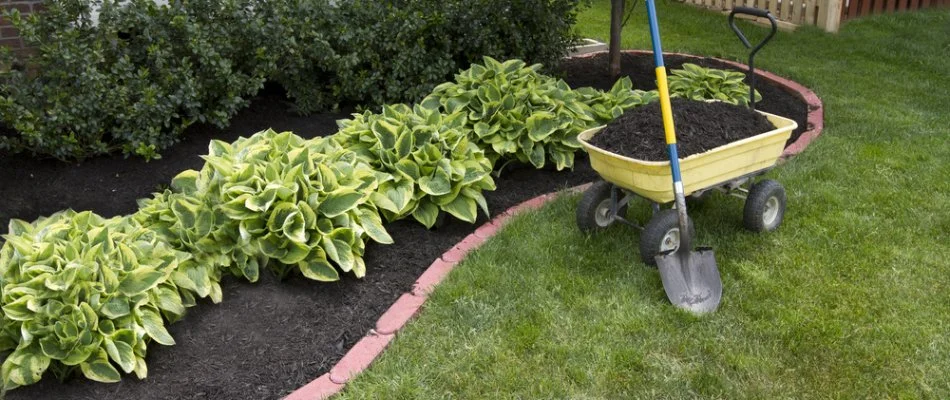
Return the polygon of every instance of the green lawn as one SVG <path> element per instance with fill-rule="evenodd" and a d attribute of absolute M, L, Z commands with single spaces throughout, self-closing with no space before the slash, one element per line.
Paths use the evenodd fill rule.
<path fill-rule="evenodd" d="M 720 195 L 691 210 L 701 243 L 714 246 L 725 287 L 719 312 L 699 318 L 677 310 L 667 302 L 657 272 L 639 263 L 636 231 L 620 225 L 586 238 L 573 224 L 577 196 L 566 196 L 539 211 L 516 218 L 506 229 L 463 262 L 431 297 L 420 316 L 402 332 L 378 362 L 349 385 L 341 397 L 374 399 L 457 398 L 591 399 L 652 398 L 929 398 L 950 399 L 950 106 L 950 10 L 861 19 L 845 24 L 836 36 L 810 28 L 781 33 L 758 57 L 759 66 L 812 87 L 826 104 L 826 130 L 805 153 L 769 174 L 787 186 L 789 205 L 785 223 L 777 232 L 757 236 L 741 229 L 742 200 Z M 665 49 L 737 59 L 746 57 L 723 16 L 672 2 L 658 4 Z M 587 37 L 607 38 L 608 0 L 598 0 L 580 17 L 579 31 Z M 624 33 L 624 48 L 649 48 L 642 3 Z M 630 211 L 642 217 L 648 213 L 646 205 Z M 765 29 L 746 25 L 759 36 Z"/>

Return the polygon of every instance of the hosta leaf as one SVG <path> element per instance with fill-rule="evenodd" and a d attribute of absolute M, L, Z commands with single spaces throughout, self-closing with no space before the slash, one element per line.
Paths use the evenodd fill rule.
<path fill-rule="evenodd" d="M 395 164 L 396 170 L 402 173 L 404 177 L 415 181 L 419 179 L 421 175 L 420 169 L 418 164 L 408 159 L 402 159 Z"/>
<path fill-rule="evenodd" d="M 256 258 L 250 257 L 245 256 L 247 255 L 241 255 L 244 257 L 238 257 L 235 263 L 237 267 L 240 271 L 242 275 L 250 282 L 256 282 L 259 278 L 259 270 L 260 268 L 259 263 Z"/>
<path fill-rule="evenodd" d="M 487 123 L 483 122 L 479 122 L 474 125 L 474 131 L 477 136 L 481 138 L 488 136 L 498 131 L 498 125 L 491 125 Z"/>
<path fill-rule="evenodd" d="M 356 207 L 363 198 L 363 194 L 345 190 L 330 192 L 320 205 L 317 211 L 321 214 L 331 218 L 344 213 Z"/>
<path fill-rule="evenodd" d="M 138 379 L 145 379 L 147 376 L 147 367 L 144 359 L 140 358 L 136 358 L 136 362 L 134 370 L 135 374 Z"/>
<path fill-rule="evenodd" d="M 469 198 L 473 199 L 485 214 L 486 216 L 490 215 L 486 200 L 484 196 L 480 191 L 470 188 L 465 188 L 461 191 L 461 195 Z"/>
<path fill-rule="evenodd" d="M 328 262 L 326 254 L 321 248 L 317 247 L 311 251 L 310 257 L 306 260 L 298 263 L 298 267 L 303 275 L 309 279 L 326 282 L 330 282 L 339 280 L 339 275 L 335 268 Z"/>
<path fill-rule="evenodd" d="M 351 246 L 346 242 L 328 237 L 324 237 L 322 241 L 322 246 L 325 251 L 328 258 L 333 261 L 345 272 L 352 270 L 353 264 L 353 258 Z"/>
<path fill-rule="evenodd" d="M 181 297 L 177 291 L 167 287 L 160 287 L 158 294 L 158 303 L 155 305 L 162 310 L 177 315 L 184 315 L 185 309 Z"/>
<path fill-rule="evenodd" d="M 451 183 L 444 174 L 436 174 L 433 176 L 424 176 L 419 179 L 418 184 L 420 189 L 427 194 L 434 196 L 438 196 L 446 194 L 452 190 Z"/>
<path fill-rule="evenodd" d="M 101 313 L 105 316 L 111 319 L 116 319 L 129 314 L 131 310 L 130 309 L 128 299 L 122 296 L 118 296 L 111 299 L 102 305 L 99 311 Z"/>
<path fill-rule="evenodd" d="M 20 255 L 25 256 L 30 256 L 34 254 L 34 249 L 32 243 L 28 240 L 24 238 L 17 236 L 9 235 L 5 235 L 6 242 L 13 247 Z"/>
<path fill-rule="evenodd" d="M 20 386 L 24 386 L 32 384 L 40 380 L 43 374 L 49 366 L 50 358 L 42 354 L 37 345 L 32 345 L 24 347 L 20 347 L 8 356 L 0 369 L 3 379 L 3 388 L 8 390 Z"/>
<path fill-rule="evenodd" d="M 555 115 L 548 112 L 537 112 L 528 117 L 526 123 L 526 127 L 528 131 L 528 135 L 533 141 L 538 142 L 542 141 L 555 132 L 558 126 Z"/>
<path fill-rule="evenodd" d="M 257 214 L 245 206 L 246 202 L 251 196 L 248 194 L 243 194 L 219 206 L 221 211 L 229 218 L 237 220 L 252 218 Z"/>
<path fill-rule="evenodd" d="M 300 212 L 295 212 L 290 214 L 284 222 L 282 229 L 285 236 L 293 242 L 300 244 L 305 244 L 308 240 L 308 236 L 306 232 L 304 217 Z"/>
<path fill-rule="evenodd" d="M 457 196 L 452 202 L 442 207 L 445 211 L 459 219 L 470 223 L 475 221 L 477 217 L 476 200 L 463 196 Z"/>
<path fill-rule="evenodd" d="M 278 194 L 277 188 L 273 188 L 262 191 L 262 193 L 248 197 L 245 201 L 244 205 L 249 210 L 257 212 L 263 212 L 269 209 L 276 199 Z"/>
<path fill-rule="evenodd" d="M 399 130 L 399 126 L 383 119 L 376 119 L 371 125 L 372 131 L 377 138 L 384 149 L 389 149 L 394 147 Z"/>
<path fill-rule="evenodd" d="M 145 331 L 148 336 L 160 344 L 169 346 L 175 344 L 174 340 L 165 328 L 161 316 L 157 313 L 147 309 L 140 309 L 140 322 Z"/>
<path fill-rule="evenodd" d="M 275 206 L 268 220 L 267 227 L 268 231 L 275 233 L 282 232 L 284 226 L 287 220 L 291 218 L 295 214 L 300 214 L 296 207 L 296 204 L 287 202 L 282 202 Z"/>
<path fill-rule="evenodd" d="M 439 212 L 439 208 L 428 199 L 422 199 L 419 203 L 412 215 L 415 219 L 427 228 L 430 228 L 435 225 Z"/>
<path fill-rule="evenodd" d="M 47 358 L 58 360 L 63 360 L 69 356 L 69 349 L 65 347 L 61 341 L 55 336 L 47 336 L 42 338 L 38 341 L 42 352 Z"/>
<path fill-rule="evenodd" d="M 273 259 L 278 259 L 283 257 L 287 253 L 286 249 L 282 247 L 283 242 L 278 235 L 274 233 L 270 233 L 263 238 L 259 240 L 259 248 L 262 254 Z"/>
<path fill-rule="evenodd" d="M 17 219 L 11 219 L 8 226 L 9 237 L 19 238 L 19 236 L 27 234 L 32 231 L 32 225 L 25 221 Z"/>
<path fill-rule="evenodd" d="M 34 297 L 30 295 L 24 295 L 16 300 L 3 305 L 2 308 L 5 318 L 17 321 L 26 321 L 33 318 L 34 312 L 29 309 L 27 305 Z"/>
<path fill-rule="evenodd" d="M 177 191 L 190 194 L 197 191 L 197 180 L 199 176 L 198 171 L 192 170 L 187 170 L 182 172 L 173 178 L 170 186 Z"/>
<path fill-rule="evenodd" d="M 115 363 L 119 365 L 122 370 L 127 373 L 131 373 L 134 369 L 136 364 L 136 359 L 132 347 L 127 343 L 120 341 L 114 341 L 109 338 L 105 338 L 103 342 L 108 355 Z"/>
<path fill-rule="evenodd" d="M 388 233 L 382 225 L 382 222 L 377 213 L 365 209 L 360 211 L 360 223 L 367 235 L 373 240 L 379 243 L 385 244 L 389 244 L 393 243 L 393 239 Z"/>
<path fill-rule="evenodd" d="M 395 153 L 398 158 L 403 158 L 409 155 L 413 148 L 414 144 L 414 136 L 413 132 L 408 130 L 404 130 L 400 135 L 395 144 Z"/>
<path fill-rule="evenodd" d="M 311 250 L 309 246 L 305 243 L 293 242 L 289 242 L 286 253 L 278 259 L 281 263 L 289 265 L 295 264 L 307 258 Z"/>
<path fill-rule="evenodd" d="M 539 169 L 543 167 L 545 163 L 545 152 L 544 147 L 540 144 L 535 144 L 527 155 L 529 160 L 532 165 Z"/>
<path fill-rule="evenodd" d="M 88 360 L 79 364 L 83 375 L 92 380 L 105 383 L 112 383 L 120 381 L 121 377 L 119 373 L 109 362 L 105 351 L 101 349 Z"/>
<path fill-rule="evenodd" d="M 141 267 L 129 273 L 121 281 L 119 285 L 119 291 L 128 296 L 132 296 L 141 293 L 154 287 L 160 283 L 165 277 L 165 273 L 153 269 L 148 267 Z"/>
<path fill-rule="evenodd" d="M 383 194 L 378 192 L 374 192 L 370 194 L 369 201 L 374 204 L 379 208 L 394 213 L 398 213 L 403 210 L 399 207 L 390 199 Z"/>

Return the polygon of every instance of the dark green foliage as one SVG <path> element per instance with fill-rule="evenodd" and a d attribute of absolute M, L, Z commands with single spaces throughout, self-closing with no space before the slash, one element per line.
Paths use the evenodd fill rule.
<path fill-rule="evenodd" d="M 46 12 L 22 18 L 15 10 L 8 14 L 27 42 L 37 46 L 37 55 L 29 62 L 36 74 L 9 71 L 0 85 L 0 118 L 19 134 L 0 137 L 0 151 L 26 151 L 66 160 L 117 152 L 152 158 L 177 141 L 183 130 L 196 121 L 224 127 L 268 79 L 281 83 L 301 113 L 335 109 L 340 103 L 374 105 L 422 99 L 432 88 L 481 57 L 516 58 L 553 65 L 565 53 L 574 36 L 571 30 L 579 0 L 434 1 L 368 0 L 341 0 L 332 4 L 327 0 L 174 0 L 162 7 L 149 0 L 55 0 L 48 3 Z M 98 23 L 91 16 L 94 8 L 99 8 Z"/>
<path fill-rule="evenodd" d="M 331 6 L 326 1 L 281 0 L 267 3 L 281 20 L 282 33 L 271 40 L 282 50 L 273 78 L 286 88 L 301 113 L 331 109 L 342 103 L 377 105 L 399 102 L 414 102 L 425 96 L 432 88 L 486 55 L 501 59 L 516 58 L 553 65 L 564 55 L 575 37 L 571 30 L 580 0 L 504 0 L 500 1 L 422 0 L 342 0 Z"/>
<path fill-rule="evenodd" d="M 0 137 L 0 149 L 35 152 L 61 159 L 76 159 L 116 151 L 157 159 L 158 152 L 174 143 L 185 128 L 197 121 L 226 127 L 231 116 L 243 107 L 264 81 L 263 75 L 255 68 L 254 53 L 242 46 L 243 31 L 257 27 L 244 21 L 247 2 L 206 0 L 188 1 L 172 0 L 168 6 L 159 6 L 148 0 L 90 2 L 79 0 L 50 1 L 40 19 L 35 13 L 23 19 L 15 10 L 8 15 L 28 43 L 37 45 L 38 54 L 30 62 L 37 72 L 34 77 L 14 70 L 4 81 L 0 95 L 0 112 L 6 124 L 19 132 L 20 136 Z M 99 6 L 98 22 L 93 22 L 92 5 Z"/>

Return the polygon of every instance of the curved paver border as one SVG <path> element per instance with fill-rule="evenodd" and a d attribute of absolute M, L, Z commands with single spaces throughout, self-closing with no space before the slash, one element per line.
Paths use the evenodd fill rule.
<path fill-rule="evenodd" d="M 401 328 L 416 315 L 431 292 L 468 253 L 482 245 L 487 239 L 495 235 L 515 214 L 536 209 L 563 193 L 573 193 L 585 190 L 591 184 L 585 184 L 561 191 L 537 196 L 512 207 L 481 226 L 434 261 L 416 281 L 411 291 L 403 294 L 378 320 L 375 327 L 354 345 L 330 371 L 288 395 L 284 400 L 308 400 L 325 399 L 341 391 L 347 382 L 364 370 L 381 354 Z"/>
<path fill-rule="evenodd" d="M 563 191 L 538 196 L 512 207 L 481 226 L 434 261 L 416 281 L 411 291 L 403 294 L 378 320 L 374 329 L 356 343 L 330 371 L 288 395 L 284 400 L 308 400 L 325 399 L 341 391 L 347 382 L 364 370 L 380 355 L 401 328 L 416 315 L 431 292 L 466 255 L 497 233 L 512 216 L 523 211 L 536 209 L 563 192 L 576 192 L 585 190 L 589 184 L 585 184 Z M 763 70 L 756 70 L 757 76 L 776 84 L 805 101 L 808 105 L 807 130 L 793 143 L 784 150 L 781 160 L 786 160 L 800 153 L 821 134 L 823 127 L 823 104 L 814 92 L 798 83 Z M 742 69 L 748 69 L 747 65 L 732 61 L 709 57 L 715 60 Z M 625 53 L 637 55 L 653 54 L 648 50 L 626 50 Z M 701 59 L 705 57 L 681 53 L 664 53 L 672 55 Z M 593 52 L 575 57 L 592 57 L 606 52 Z"/>

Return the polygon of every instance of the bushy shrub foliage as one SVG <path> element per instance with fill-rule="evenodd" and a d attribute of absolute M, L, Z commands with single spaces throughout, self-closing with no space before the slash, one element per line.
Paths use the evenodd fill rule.
<path fill-rule="evenodd" d="M 5 124 L 20 133 L 13 136 L 0 136 L 0 150 L 27 151 L 63 159 L 77 159 L 117 151 L 149 158 L 159 158 L 159 151 L 175 143 L 182 131 L 197 121 L 224 127 L 234 113 L 247 105 L 247 101 L 265 82 L 261 71 L 244 70 L 237 64 L 254 62 L 245 49 L 233 42 L 240 37 L 237 27 L 244 29 L 255 24 L 245 24 L 243 3 L 235 1 L 196 0 L 190 1 L 173 0 L 167 5 L 160 6 L 149 0 L 58 0 L 48 2 L 45 12 L 22 18 L 16 10 L 8 14 L 26 42 L 36 46 L 37 55 L 31 61 L 35 75 L 11 70 L 0 85 L 0 114 Z M 93 5 L 98 7 L 98 22 L 92 18 Z"/>
<path fill-rule="evenodd" d="M 27 43 L 37 46 L 37 55 L 29 62 L 36 75 L 17 71 L 7 73 L 0 88 L 0 118 L 18 134 L 0 136 L 0 150 L 33 153 L 69 160 L 116 152 L 158 159 L 161 151 L 176 142 L 187 127 L 198 122 L 224 127 L 268 79 L 282 84 L 300 113 L 331 110 L 342 104 L 376 105 L 418 100 L 453 73 L 486 55 L 502 58 L 519 58 L 555 65 L 575 38 L 571 29 L 580 0 L 433 1 L 375 0 L 175 0 L 161 6 L 150 0 L 52 0 L 43 13 L 22 17 L 15 9 L 7 14 Z"/>

